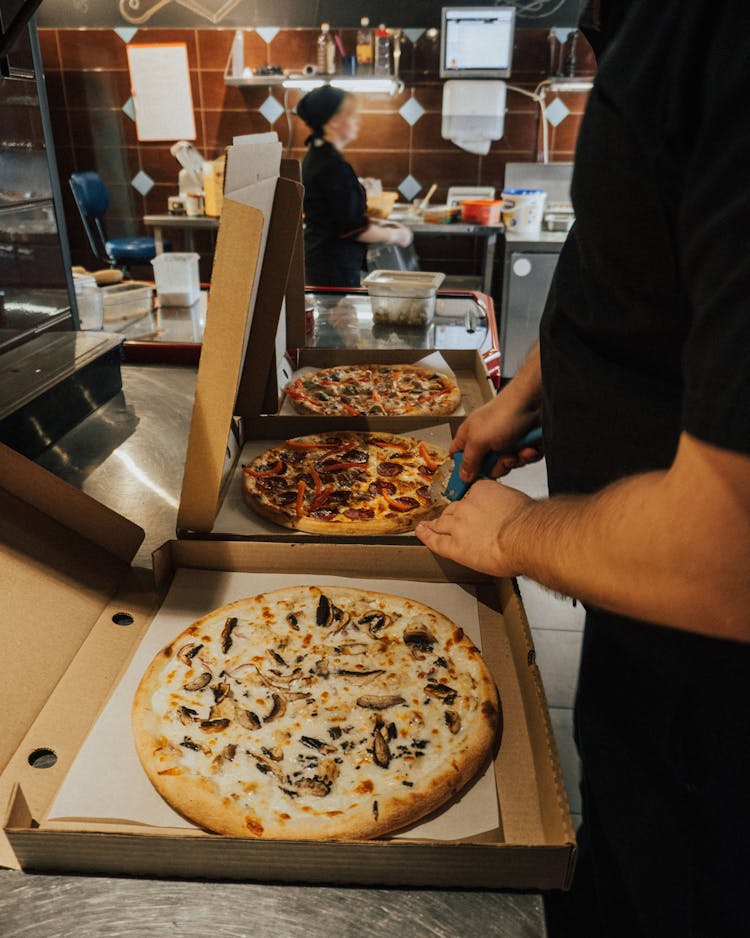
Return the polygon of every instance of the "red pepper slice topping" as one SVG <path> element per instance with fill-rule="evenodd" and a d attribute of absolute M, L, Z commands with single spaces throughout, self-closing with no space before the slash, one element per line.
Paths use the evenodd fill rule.
<path fill-rule="evenodd" d="M 403 512 L 410 511 L 417 507 L 420 507 L 419 502 L 415 499 L 408 496 L 404 496 L 395 498 L 391 498 L 389 494 L 384 490 L 382 494 L 389 506 L 396 510 Z"/>
<path fill-rule="evenodd" d="M 345 403 L 342 402 L 341 406 L 344 411 L 351 415 L 356 416 L 362 416 L 362 413 L 354 408 Z"/>
<path fill-rule="evenodd" d="M 255 470 L 250 466 L 243 466 L 243 472 L 255 478 L 260 478 L 272 476 L 280 473 L 284 467 L 283 461 L 279 459 L 275 465 L 265 470 Z"/>
<path fill-rule="evenodd" d="M 297 487 L 297 493 L 295 509 L 297 515 L 304 515 L 304 497 L 306 486 L 305 480 L 299 480 Z"/>
<path fill-rule="evenodd" d="M 333 485 L 329 485 L 322 489 L 313 499 L 309 510 L 314 511 L 322 507 L 331 495 L 334 489 Z"/>
<path fill-rule="evenodd" d="M 322 481 L 319 474 L 314 467 L 309 468 L 309 473 L 313 479 L 314 485 L 314 491 L 316 497 L 320 494 L 322 487 Z"/>
<path fill-rule="evenodd" d="M 439 464 L 434 461 L 434 458 L 431 457 L 424 442 L 420 442 L 419 447 L 419 453 L 427 469 L 433 472 L 438 468 Z"/>

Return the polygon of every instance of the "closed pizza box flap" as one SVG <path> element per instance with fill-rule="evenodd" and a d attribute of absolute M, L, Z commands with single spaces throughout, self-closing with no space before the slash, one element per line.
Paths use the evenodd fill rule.
<path fill-rule="evenodd" d="M 219 837 L 190 829 L 169 829 L 105 819 L 46 821 L 47 812 L 71 764 L 153 618 L 153 596 L 132 580 L 121 583 L 119 593 L 106 604 L 7 766 L 0 791 L 6 843 L 0 845 L 0 863 L 36 869 L 242 879 L 499 888 L 564 888 L 569 882 L 575 855 L 575 842 L 545 702 L 522 605 L 511 581 L 492 579 L 436 558 L 421 546 L 368 546 L 352 551 L 345 545 L 263 544 L 197 541 L 170 541 L 156 552 L 154 568 L 162 595 L 177 568 L 215 572 L 217 590 L 228 575 L 240 572 L 296 572 L 400 579 L 408 569 L 410 577 L 428 582 L 465 583 L 477 592 L 484 656 L 501 690 L 503 731 L 494 766 L 503 830 L 463 841 L 282 842 Z M 54 753 L 58 762 L 43 771 L 30 765 L 29 756 L 42 748 Z M 113 626 L 112 620 L 118 610 L 134 620 L 127 628 Z"/>
<path fill-rule="evenodd" d="M 3 586 L 3 614 L 0 618 L 4 673 L 0 688 L 0 802 L 4 801 L 8 792 L 3 773 L 18 746 L 90 634 L 101 613 L 122 582 L 132 575 L 129 565 L 144 537 L 143 529 L 4 445 L 0 445 L 0 580 Z M 63 709 L 59 718 L 66 721 L 70 715 Z M 144 583 L 144 590 L 153 590 L 151 583 Z"/>
<path fill-rule="evenodd" d="M 280 145 L 263 143 L 230 147 L 227 154 L 227 187 L 217 239 L 207 316 L 197 380 L 178 517 L 178 528 L 210 529 L 217 511 L 228 437 L 239 396 L 247 413 L 260 414 L 270 369 L 275 370 L 273 348 L 293 263 L 297 264 L 293 278 L 299 296 L 285 300 L 288 307 L 303 304 L 301 257 L 301 223 L 302 189 L 297 162 L 280 160 Z"/>

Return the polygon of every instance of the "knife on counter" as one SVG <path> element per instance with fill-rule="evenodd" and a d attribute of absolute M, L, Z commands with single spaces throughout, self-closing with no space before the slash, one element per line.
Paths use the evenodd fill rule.
<path fill-rule="evenodd" d="M 506 452 L 491 451 L 487 453 L 482 461 L 477 479 L 490 478 L 492 470 L 498 461 L 504 456 L 512 455 L 529 446 L 534 446 L 542 440 L 542 427 L 535 427 L 522 437 Z M 466 483 L 459 475 L 463 457 L 463 452 L 457 452 L 453 457 L 453 468 L 442 495 L 450 501 L 457 501 L 464 497 L 474 481 Z"/>

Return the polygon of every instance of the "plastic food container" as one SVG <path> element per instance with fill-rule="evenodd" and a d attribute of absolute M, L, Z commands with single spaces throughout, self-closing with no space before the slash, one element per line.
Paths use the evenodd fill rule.
<path fill-rule="evenodd" d="M 100 288 L 103 300 L 104 314 L 104 322 L 117 328 L 118 324 L 139 318 L 151 312 L 152 308 L 153 288 L 152 284 L 136 281 L 130 281 Z"/>
<path fill-rule="evenodd" d="M 199 255 L 195 253 L 181 253 L 176 252 L 157 255 L 151 262 L 153 267 L 157 292 L 161 306 L 190 306 L 199 298 L 200 292 L 199 265 Z"/>
<path fill-rule="evenodd" d="M 487 225 L 500 225 L 503 206 L 503 200 L 481 200 L 465 200 L 461 202 L 461 213 L 462 221 L 468 223 Z"/>
<path fill-rule="evenodd" d="M 458 222 L 461 214 L 461 210 L 460 206 L 436 206 L 428 208 L 424 211 L 422 220 L 426 223 L 441 224 L 450 224 Z"/>
<path fill-rule="evenodd" d="M 385 219 L 389 217 L 399 196 L 399 192 L 386 190 L 379 194 L 367 194 L 367 214 L 372 218 Z"/>
<path fill-rule="evenodd" d="M 502 214 L 507 233 L 532 238 L 538 238 L 541 232 L 546 196 L 546 190 L 530 189 L 509 189 L 503 191 L 504 206 Z"/>
<path fill-rule="evenodd" d="M 385 324 L 396 324 L 412 326 L 426 326 L 433 319 L 435 308 L 437 290 L 445 278 L 445 274 L 419 271 L 405 271 L 375 270 L 362 281 L 370 296 L 374 323 L 378 325 Z"/>
<path fill-rule="evenodd" d="M 95 330 L 101 330 L 103 326 L 104 312 L 102 293 L 93 276 L 85 274 L 74 273 L 73 278 L 80 329 L 88 331 Z"/>

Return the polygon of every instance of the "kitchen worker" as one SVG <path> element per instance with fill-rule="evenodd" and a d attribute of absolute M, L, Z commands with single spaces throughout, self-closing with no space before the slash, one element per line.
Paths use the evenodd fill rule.
<path fill-rule="evenodd" d="M 599 69 L 579 134 L 572 191 L 576 222 L 562 251 L 542 321 L 539 345 L 505 391 L 464 421 L 452 448 L 463 451 L 466 478 L 475 477 L 481 456 L 490 448 L 502 451 L 542 418 L 551 497 L 537 501 L 494 481 L 479 481 L 437 520 L 418 527 L 417 534 L 434 552 L 498 576 L 524 575 L 583 602 L 587 610 L 575 711 L 575 734 L 582 765 L 582 815 L 578 862 L 570 894 L 554 893 L 548 906 L 550 936 L 717 938 L 750 934 L 747 887 L 750 876 L 750 503 L 750 124 L 745 107 L 750 78 L 750 7 L 745 0 L 602 1 L 591 13 Z M 515 463 L 502 460 L 500 474 Z"/>
<path fill-rule="evenodd" d="M 412 231 L 397 223 L 379 224 L 371 221 L 366 214 L 366 195 L 353 169 L 343 156 L 342 150 L 357 137 L 360 124 L 355 96 L 329 85 L 325 85 L 306 94 L 297 105 L 296 112 L 312 131 L 306 142 L 308 150 L 302 164 L 302 179 L 304 190 L 306 284 L 318 286 L 359 287 L 368 244 L 390 243 L 403 247 L 409 246 L 413 239 Z"/>

